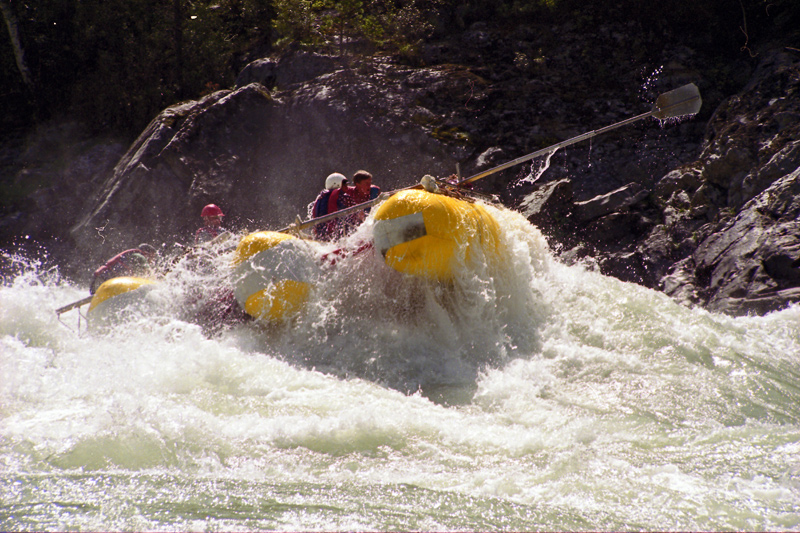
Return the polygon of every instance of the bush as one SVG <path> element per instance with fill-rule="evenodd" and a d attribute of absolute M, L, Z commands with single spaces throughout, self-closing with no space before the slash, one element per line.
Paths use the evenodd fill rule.
<path fill-rule="evenodd" d="M 27 95 L 39 120 L 68 109 L 97 129 L 113 129 L 136 134 L 163 108 L 185 98 L 196 98 L 210 85 L 229 86 L 237 74 L 246 51 L 259 45 L 268 47 L 273 13 L 269 0 L 40 0 L 23 4 L 16 14 L 27 60 L 36 82 L 33 93 Z M 12 75 L 6 78 L 16 95 L 25 93 L 19 82 L 19 73 L 15 67 Z M 13 50 L 9 46 L 0 48 L 3 66 L 13 64 Z"/>

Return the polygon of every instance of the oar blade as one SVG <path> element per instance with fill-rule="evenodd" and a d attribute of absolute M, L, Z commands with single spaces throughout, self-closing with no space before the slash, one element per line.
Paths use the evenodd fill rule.
<path fill-rule="evenodd" d="M 702 102 L 699 90 L 695 84 L 691 83 L 660 95 L 655 102 L 652 112 L 653 117 L 659 119 L 664 119 L 688 115 L 693 115 L 699 112 Z"/>

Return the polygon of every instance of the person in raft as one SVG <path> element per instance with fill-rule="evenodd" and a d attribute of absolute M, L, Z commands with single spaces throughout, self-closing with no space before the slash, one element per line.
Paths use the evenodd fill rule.
<path fill-rule="evenodd" d="M 136 248 L 123 251 L 110 259 L 102 266 L 95 270 L 90 288 L 90 294 L 94 294 L 99 286 L 104 282 L 110 279 L 122 276 L 132 276 L 143 277 L 149 275 L 151 270 L 151 263 L 154 259 L 156 254 L 156 249 L 149 244 L 143 243 Z"/>
<path fill-rule="evenodd" d="M 311 214 L 312 218 L 317 218 L 334 213 L 342 209 L 357 205 L 352 195 L 356 188 L 347 186 L 347 179 L 343 174 L 336 172 L 331 174 L 326 178 L 325 186 L 316 199 L 313 205 Z M 353 221 L 335 218 L 312 227 L 314 237 L 320 240 L 329 241 L 342 237 L 352 229 Z"/>
<path fill-rule="evenodd" d="M 380 195 L 381 191 L 379 187 L 372 184 L 373 175 L 365 170 L 358 170 L 353 176 L 353 180 L 354 186 L 351 195 L 356 205 L 375 199 Z M 369 213 L 369 208 L 365 208 L 364 213 Z"/>
<path fill-rule="evenodd" d="M 208 204 L 201 210 L 201 216 L 205 224 L 197 230 L 195 234 L 194 241 L 195 246 L 212 240 L 225 232 L 221 225 L 224 214 L 218 206 L 214 204 Z"/>

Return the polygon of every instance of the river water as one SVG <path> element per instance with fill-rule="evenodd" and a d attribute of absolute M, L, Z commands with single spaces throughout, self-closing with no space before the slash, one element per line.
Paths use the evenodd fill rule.
<path fill-rule="evenodd" d="M 660 293 L 600 275 L 586 266 L 567 266 L 556 260 L 539 232 L 518 215 L 498 210 L 506 249 L 500 265 L 481 260 L 451 286 L 413 281 L 389 270 L 372 254 L 342 260 L 330 270 L 301 317 L 289 324 L 264 328 L 248 322 L 211 333 L 176 312 L 133 316 L 109 332 L 89 332 L 74 310 L 58 318 L 53 310 L 87 295 L 86 288 L 62 280 L 57 272 L 29 260 L 0 290 L 1 530 L 800 530 L 800 306 L 761 317 L 734 318 L 682 307 Z M 173 273 L 153 293 L 172 303 L 181 277 Z M 354 238 L 369 237 L 369 221 Z"/>

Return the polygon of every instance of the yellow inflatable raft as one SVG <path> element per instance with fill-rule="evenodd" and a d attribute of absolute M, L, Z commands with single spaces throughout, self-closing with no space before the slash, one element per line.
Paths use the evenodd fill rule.
<path fill-rule="evenodd" d="M 240 242 L 235 252 L 233 280 L 235 297 L 241 307 L 248 315 L 266 322 L 280 321 L 295 315 L 303 308 L 320 273 L 318 254 L 311 243 L 288 234 L 271 231 L 263 231 L 247 235 Z"/>
<path fill-rule="evenodd" d="M 117 277 L 108 280 L 100 285 L 91 300 L 87 315 L 91 326 L 96 327 L 116 323 L 123 314 L 123 311 L 141 311 L 150 306 L 146 297 L 150 290 L 156 286 L 153 280 L 136 277 Z"/>
<path fill-rule="evenodd" d="M 376 209 L 374 231 L 375 247 L 383 256 L 387 264 L 397 271 L 437 281 L 451 281 L 464 265 L 468 266 L 479 252 L 485 260 L 496 260 L 500 253 L 500 228 L 497 222 L 484 206 L 477 203 L 419 189 L 410 189 L 395 194 Z"/>

